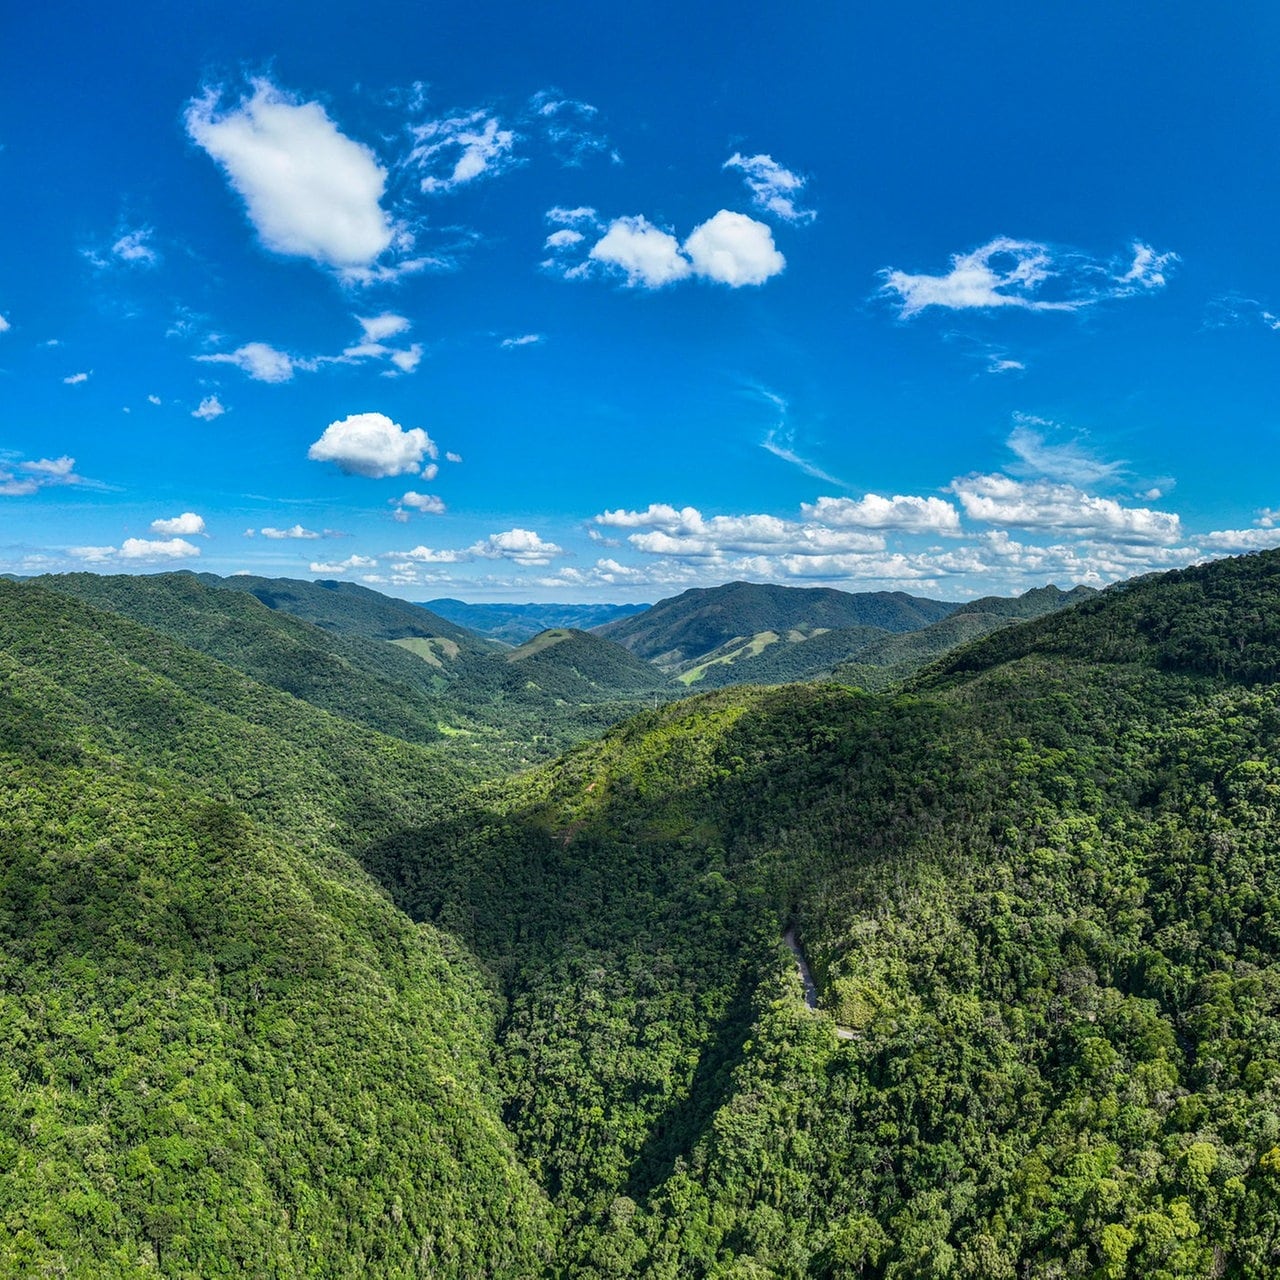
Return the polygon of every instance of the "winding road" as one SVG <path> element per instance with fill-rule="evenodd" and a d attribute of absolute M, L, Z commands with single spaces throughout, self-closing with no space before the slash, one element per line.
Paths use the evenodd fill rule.
<path fill-rule="evenodd" d="M 806 959 L 796 938 L 794 926 L 790 926 L 785 933 L 783 939 L 795 958 L 803 986 L 805 1004 L 810 1010 L 819 1011 L 818 991 Z M 835 1028 L 838 1039 L 851 1040 L 858 1038 L 858 1033 L 851 1028 L 837 1023 Z"/>

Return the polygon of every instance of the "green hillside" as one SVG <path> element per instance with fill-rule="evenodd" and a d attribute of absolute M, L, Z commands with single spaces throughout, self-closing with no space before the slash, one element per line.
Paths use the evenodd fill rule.
<path fill-rule="evenodd" d="M 553 766 L 475 798 L 473 809 L 385 850 L 401 902 L 461 935 L 502 978 L 512 1004 L 500 1058 L 509 1126 L 570 1224 L 560 1262 L 568 1276 L 1271 1276 L 1280 1253 L 1280 876 L 1274 857 L 1280 694 L 1260 680 L 1280 654 L 1280 555 L 1207 567 L 1115 592 L 976 643 L 912 694 L 890 699 L 820 686 L 721 691 L 632 721 Z M 781 931 L 793 923 L 817 978 L 821 1009 L 809 1011 Z"/>
<path fill-rule="evenodd" d="M 354 861 L 364 847 L 421 818 L 454 785 L 438 760 L 422 749 L 360 730 L 140 627 L 32 586 L 0 583 L 0 1037 L 0 1275 L 96 1277 L 254 1275 L 527 1275 L 539 1268 L 552 1239 L 544 1198 L 516 1157 L 500 1118 L 487 1055 L 497 1010 L 483 976 L 449 939 L 398 914 Z"/>
<path fill-rule="evenodd" d="M 475 786 L 452 767 L 453 742 L 414 746 L 332 716 L 144 628 L 29 584 L 0 583 L 0 716 L 4 1059 L 0 1079 L 0 1274 L 506 1275 L 580 1280 L 847 1277 L 1022 1280 L 1274 1276 L 1280 1250 L 1280 553 L 1266 553 L 1136 582 L 961 646 L 891 697 L 833 684 L 727 688 L 640 713 L 549 765 Z M 573 633 L 549 634 L 501 664 L 513 680 L 575 650 Z M 786 933 L 804 953 L 815 985 L 810 1008 Z"/>
<path fill-rule="evenodd" d="M 654 666 L 637 658 L 620 645 L 580 630 L 558 628 L 544 631 L 506 655 L 506 660 L 514 676 L 560 699 L 574 701 L 642 695 L 670 688 L 667 678 Z"/>
<path fill-rule="evenodd" d="M 48 589 L 139 622 L 258 680 L 363 726 L 420 744 L 449 739 L 452 757 L 466 767 L 492 773 L 542 760 L 582 739 L 597 734 L 644 703 L 642 695 L 664 681 L 653 672 L 637 678 L 638 660 L 603 641 L 588 641 L 611 651 L 620 684 L 609 686 L 610 664 L 595 662 L 596 685 L 573 673 L 573 656 L 565 653 L 565 673 L 556 673 L 557 660 L 546 662 L 542 680 L 515 677 L 507 665 L 508 649 L 482 640 L 416 606 L 347 584 L 302 582 L 180 573 L 106 576 L 84 573 L 35 579 Z"/>
<path fill-rule="evenodd" d="M 900 592 L 849 593 L 827 588 L 798 588 L 737 582 L 714 588 L 696 588 L 658 603 L 644 613 L 599 627 L 596 632 L 626 647 L 638 656 L 671 670 L 695 664 L 730 641 L 747 639 L 765 632 L 784 634 L 796 628 L 813 630 L 855 627 L 874 627 L 893 632 L 915 630 L 949 614 L 955 605 L 913 597 Z"/>

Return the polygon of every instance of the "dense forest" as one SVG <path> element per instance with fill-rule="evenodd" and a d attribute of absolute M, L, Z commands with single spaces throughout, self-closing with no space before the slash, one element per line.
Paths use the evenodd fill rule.
<path fill-rule="evenodd" d="M 750 1278 L 1273 1277 L 1280 1267 L 1280 553 L 1261 553 L 1129 583 L 1095 595 L 973 610 L 1004 621 L 983 638 L 902 658 L 905 684 L 870 693 L 846 670 L 842 682 L 727 687 L 653 707 L 636 668 L 612 666 L 572 631 L 501 657 L 506 679 L 560 686 L 531 674 L 562 650 L 554 681 L 633 679 L 642 710 L 550 761 L 516 773 L 513 737 L 459 752 L 456 731 L 381 731 L 353 684 L 289 689 L 262 653 L 213 652 L 214 618 L 180 623 L 41 583 L 0 583 L 0 930 L 4 930 L 0 1094 L 0 1274 Z M 400 668 L 366 666 L 352 647 L 340 659 L 389 691 Z M 818 1008 L 807 1006 L 787 929 L 812 968 Z M 953 606 L 900 634 L 964 623 Z"/>

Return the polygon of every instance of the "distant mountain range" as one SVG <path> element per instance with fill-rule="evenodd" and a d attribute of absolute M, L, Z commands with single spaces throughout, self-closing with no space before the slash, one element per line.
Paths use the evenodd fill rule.
<path fill-rule="evenodd" d="M 422 607 L 475 633 L 513 645 L 519 645 L 545 630 L 563 628 L 587 631 L 612 621 L 644 612 L 652 606 L 644 604 L 578 604 L 532 603 L 520 604 L 480 603 L 472 604 L 450 598 L 426 601 Z"/>

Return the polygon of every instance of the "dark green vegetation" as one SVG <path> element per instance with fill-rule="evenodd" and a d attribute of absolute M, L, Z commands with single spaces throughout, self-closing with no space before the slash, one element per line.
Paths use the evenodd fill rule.
<path fill-rule="evenodd" d="M 540 760 L 601 731 L 644 704 L 655 682 L 592 680 L 591 669 L 609 665 L 607 654 L 591 665 L 566 651 L 562 672 L 550 654 L 537 674 L 515 671 L 508 662 L 509 651 L 415 605 L 350 584 L 179 573 L 105 576 L 83 573 L 37 579 L 46 588 L 132 619 L 280 690 L 362 725 L 418 744 L 449 740 L 454 759 L 488 774 Z M 617 666 L 638 664 L 623 650 L 614 647 Z"/>
<path fill-rule="evenodd" d="M 724 689 L 641 713 L 549 766 L 468 789 L 449 773 L 447 745 L 413 745 L 349 724 L 139 627 L 29 586 L 0 585 L 5 973 L 0 999 L 0 1274 L 477 1275 L 620 1278 L 1274 1277 L 1280 1264 L 1280 554 L 1270 552 L 1139 582 L 961 646 L 892 697 L 826 684 Z M 821 1009 L 808 1010 L 782 931 L 793 924 L 816 977 Z M 515 672 L 573 641 L 569 635 L 510 663 Z"/>
<path fill-rule="evenodd" d="M 542 631 L 561 628 L 589 630 L 645 611 L 650 606 L 642 604 L 563 604 L 547 603 L 509 604 L 467 603 L 449 598 L 427 601 L 423 607 L 478 634 L 513 645 L 519 645 Z"/>
<path fill-rule="evenodd" d="M 1094 591 L 1082 586 L 1066 593 L 1053 586 L 1035 589 L 1014 598 L 988 597 L 958 606 L 893 593 L 852 594 L 808 589 L 755 587 L 743 592 L 742 583 L 689 597 L 695 592 L 654 607 L 656 612 L 671 604 L 675 615 L 664 620 L 660 640 L 674 648 L 653 661 L 676 672 L 679 683 L 700 690 L 742 683 L 775 684 L 828 677 L 875 691 L 889 688 L 956 646 L 1022 619 L 1037 617 L 1088 597 Z M 702 644 L 709 619 L 719 625 L 728 617 L 751 625 L 755 604 L 754 617 L 789 618 L 787 626 L 733 637 L 716 648 L 670 665 L 670 656 Z M 843 615 L 879 619 L 867 625 L 831 626 L 831 621 Z M 628 625 L 639 629 L 646 618 L 635 618 Z M 603 631 L 625 642 L 612 628 Z M 641 633 L 642 647 L 651 639 Z"/>
<path fill-rule="evenodd" d="M 657 604 L 642 614 L 598 627 L 598 633 L 626 647 L 633 653 L 673 672 L 691 668 L 725 645 L 768 632 L 784 635 L 796 627 L 807 633 L 835 628 L 874 627 L 886 632 L 912 631 L 948 615 L 956 605 L 918 598 L 899 592 L 851 593 L 825 588 L 796 588 L 737 582 L 718 587 L 693 589 Z"/>

